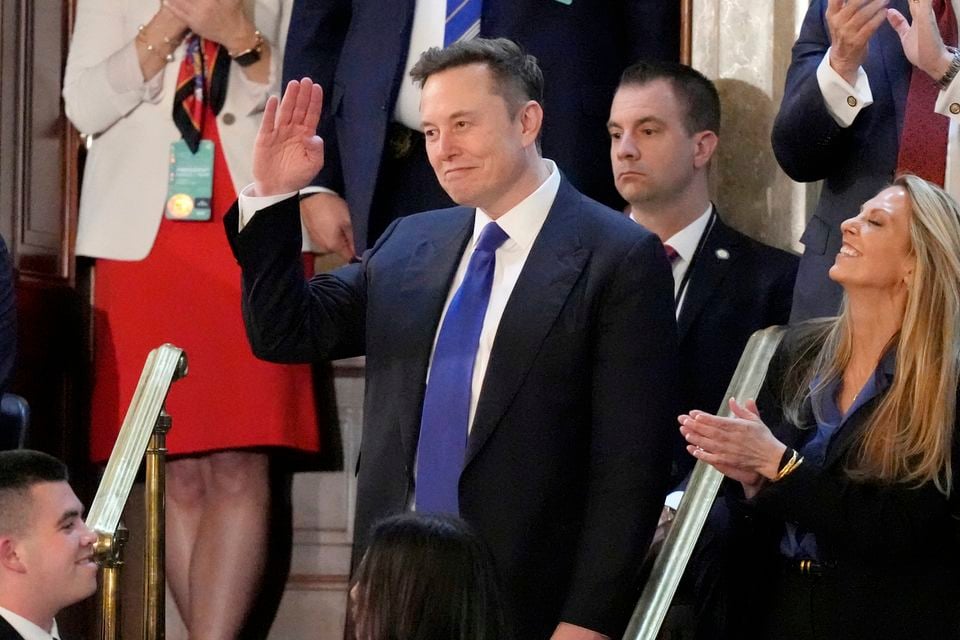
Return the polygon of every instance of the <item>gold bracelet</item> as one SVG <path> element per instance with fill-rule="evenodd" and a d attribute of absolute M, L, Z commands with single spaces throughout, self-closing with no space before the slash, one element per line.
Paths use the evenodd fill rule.
<path fill-rule="evenodd" d="M 174 60 L 173 51 L 179 44 L 179 42 L 175 42 L 166 36 L 162 36 L 164 44 L 168 46 L 168 53 L 164 54 L 159 51 L 156 47 L 147 40 L 145 32 L 145 25 L 141 24 L 138 27 L 138 32 L 136 39 L 145 45 L 147 52 L 158 56 L 163 59 L 167 64 Z"/>
<path fill-rule="evenodd" d="M 804 462 L 804 458 L 799 456 L 796 450 L 792 450 L 792 454 L 790 459 L 779 471 L 775 480 L 776 481 L 781 480 L 790 474 Z"/>

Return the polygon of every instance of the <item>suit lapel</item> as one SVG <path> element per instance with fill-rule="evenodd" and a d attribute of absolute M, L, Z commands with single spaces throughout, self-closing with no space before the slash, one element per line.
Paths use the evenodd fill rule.
<path fill-rule="evenodd" d="M 0 640 L 23 640 L 22 636 L 18 634 L 8 622 L 0 615 Z"/>
<path fill-rule="evenodd" d="M 878 404 L 885 394 L 880 394 L 870 400 L 860 407 L 847 419 L 834 436 L 829 444 L 824 463 L 824 468 L 829 468 L 840 460 L 846 454 L 856 441 L 857 437 L 865 426 L 867 421 L 876 409 Z"/>
<path fill-rule="evenodd" d="M 682 341 L 694 321 L 726 276 L 731 265 L 738 257 L 740 240 L 727 225 L 722 222 L 718 215 L 700 253 L 695 259 L 678 320 L 679 339 Z"/>
<path fill-rule="evenodd" d="M 525 379 L 544 339 L 555 321 L 586 262 L 589 253 L 579 245 L 579 228 L 578 215 L 580 195 L 570 184 L 563 180 L 544 225 L 536 239 L 505 309 L 496 334 L 468 444 L 465 466 L 469 464 L 496 428 Z"/>
<path fill-rule="evenodd" d="M 405 388 L 398 396 L 400 402 L 410 403 L 406 410 L 402 410 L 411 417 L 402 421 L 401 437 L 408 461 L 414 459 L 417 446 L 423 397 L 430 357 L 441 314 L 462 254 L 472 234 L 474 225 L 474 209 L 462 208 L 450 224 L 434 230 L 430 237 L 423 238 L 413 249 L 403 275 L 400 298 L 404 309 L 410 310 L 404 330 L 404 351 L 411 356 L 409 373 L 402 376 Z"/>

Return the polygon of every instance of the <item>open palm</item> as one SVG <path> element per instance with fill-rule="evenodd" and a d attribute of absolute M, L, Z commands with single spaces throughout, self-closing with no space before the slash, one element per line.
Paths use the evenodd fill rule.
<path fill-rule="evenodd" d="M 323 141 L 316 133 L 322 106 L 322 88 L 307 78 L 289 81 L 282 100 L 273 95 L 268 99 L 254 148 L 253 167 L 254 186 L 257 196 L 278 195 L 297 191 L 308 184 L 323 166 Z"/>

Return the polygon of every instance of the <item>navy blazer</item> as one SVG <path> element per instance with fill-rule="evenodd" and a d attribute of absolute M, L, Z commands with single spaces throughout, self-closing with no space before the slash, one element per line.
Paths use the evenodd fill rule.
<path fill-rule="evenodd" d="M 732 637 L 751 639 L 759 636 L 751 627 L 765 607 L 780 564 L 779 549 L 785 522 L 797 523 L 816 535 L 819 559 L 833 567 L 817 578 L 811 593 L 818 638 L 864 638 L 898 640 L 960 638 L 960 541 L 957 536 L 960 513 L 956 488 L 960 478 L 960 468 L 954 461 L 952 498 L 944 497 L 930 482 L 920 486 L 852 481 L 843 470 L 856 451 L 856 440 L 884 395 L 880 394 L 855 411 L 830 441 L 822 468 L 807 460 L 785 479 L 768 485 L 752 500 L 745 503 L 732 500 L 734 535 L 734 579 L 742 582 L 731 591 L 743 610 L 730 618 L 748 626 Z M 782 442 L 797 449 L 816 431 L 809 400 L 799 427 L 786 421 L 782 410 L 784 381 L 800 354 L 810 351 L 805 324 L 790 329 L 772 360 L 758 403 L 764 421 Z M 960 421 L 954 427 L 952 460 L 960 460 L 960 438 L 956 437 Z"/>
<path fill-rule="evenodd" d="M 643 57 L 676 60 L 679 53 L 679 3 L 675 0 L 484 0 L 480 36 L 511 38 L 537 57 L 545 78 L 543 156 L 553 159 L 578 190 L 617 209 L 622 205 L 611 178 L 608 160 L 609 140 L 605 126 L 614 92 L 623 68 Z M 349 204 L 358 252 L 366 248 L 370 209 L 386 139 L 408 52 L 415 0 L 295 0 L 284 57 L 284 83 L 307 76 L 324 86 L 324 110 L 318 133 L 325 139 L 325 165 L 315 183 L 340 193 Z"/>
<path fill-rule="evenodd" d="M 635 223 L 581 195 L 564 179 L 507 304 L 497 332 L 470 436 L 459 489 L 461 512 L 489 545 L 500 573 L 518 639 L 548 638 L 560 620 L 620 637 L 639 594 L 636 574 L 657 522 L 667 484 L 671 440 L 676 413 L 677 353 L 670 270 L 659 240 Z M 410 501 L 423 398 L 432 344 L 451 282 L 474 226 L 474 209 L 463 207 L 421 213 L 396 220 L 361 261 L 305 282 L 299 255 L 299 222 L 295 198 L 259 212 L 238 235 L 236 208 L 225 219 L 228 235 L 243 272 L 243 311 L 252 348 L 259 357 L 280 362 L 305 362 L 366 354 L 366 388 L 355 531 L 355 561 L 363 552 L 370 526 L 381 518 L 407 510 Z"/>
<path fill-rule="evenodd" d="M 724 395 L 750 335 L 755 331 L 773 325 L 786 324 L 790 316 L 791 300 L 799 259 L 793 254 L 760 243 L 728 226 L 718 217 L 693 265 L 685 298 L 678 317 L 681 383 L 680 392 L 682 412 L 697 409 L 715 413 L 724 401 Z M 687 453 L 682 439 L 678 435 L 677 480 L 684 477 L 693 467 L 695 459 Z"/>
<path fill-rule="evenodd" d="M 816 70 L 830 45 L 824 13 L 828 0 L 814 0 L 810 6 L 793 49 L 784 95 L 772 132 L 773 149 L 780 165 L 791 178 L 800 182 L 824 181 L 819 202 L 801 238 L 805 248 L 800 264 L 794 296 L 792 320 L 798 321 L 815 317 L 837 315 L 842 289 L 826 276 L 842 243 L 840 222 L 857 214 L 863 203 L 890 183 L 895 173 L 905 105 L 912 67 L 903 53 L 899 37 L 885 21 L 870 41 L 868 56 L 863 66 L 869 80 L 874 103 L 860 111 L 850 128 L 841 128 L 829 114 L 816 78 Z M 891 0 L 890 5 L 909 17 L 907 0 Z"/>

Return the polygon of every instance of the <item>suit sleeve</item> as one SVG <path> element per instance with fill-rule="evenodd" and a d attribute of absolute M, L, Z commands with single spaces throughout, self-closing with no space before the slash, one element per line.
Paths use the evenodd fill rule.
<path fill-rule="evenodd" d="M 340 94 L 335 83 L 335 74 L 344 42 L 350 26 L 352 12 L 349 0 L 294 0 L 289 30 L 287 34 L 283 65 L 283 87 L 291 80 L 309 77 L 323 88 L 323 111 L 317 133 L 323 138 L 325 159 L 323 168 L 313 181 L 311 185 L 324 187 L 342 194 L 343 188 L 339 149 L 335 128 L 335 116 L 339 106 Z"/>
<path fill-rule="evenodd" d="M 6 390 L 12 377 L 16 355 L 17 333 L 15 289 L 15 281 L 12 261 L 4 240 L 0 236 L 0 395 Z"/>
<path fill-rule="evenodd" d="M 675 61 L 679 60 L 680 36 L 680 0 L 625 0 L 624 7 L 627 40 L 630 47 L 630 57 L 626 64 L 631 64 L 642 59 L 649 59 Z"/>
<path fill-rule="evenodd" d="M 663 250 L 654 236 L 644 236 L 625 257 L 600 302 L 595 323 L 595 345 L 592 378 L 592 424 L 585 522 L 570 589 L 561 620 L 620 638 L 639 593 L 637 573 L 656 526 L 668 484 L 672 435 L 677 413 L 677 337 L 673 306 L 673 281 Z"/>
<path fill-rule="evenodd" d="M 775 155 L 782 168 L 793 179 L 804 183 L 828 178 L 834 170 L 835 159 L 844 155 L 837 152 L 851 142 L 852 127 L 843 129 L 830 114 L 817 79 L 817 69 L 830 45 L 824 14 L 826 5 L 825 0 L 816 0 L 811 3 L 792 51 L 792 60 L 788 70 L 784 96 L 772 129 L 772 142 Z"/>
<path fill-rule="evenodd" d="M 799 261 L 796 256 L 790 255 L 781 260 L 783 265 L 771 286 L 766 318 L 764 326 L 788 325 L 792 306 L 793 292 L 795 284 Z"/>
<path fill-rule="evenodd" d="M 264 360 L 282 363 L 304 363 L 362 355 L 365 351 L 366 271 L 367 261 L 392 233 L 396 223 L 387 230 L 375 247 L 366 252 L 362 261 L 306 280 L 301 261 L 301 232 L 298 199 L 293 197 L 259 211 L 241 231 L 237 232 L 239 214 L 236 202 L 224 220 L 228 240 L 241 269 L 241 292 L 242 310 L 249 342 L 255 355 Z"/>

